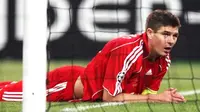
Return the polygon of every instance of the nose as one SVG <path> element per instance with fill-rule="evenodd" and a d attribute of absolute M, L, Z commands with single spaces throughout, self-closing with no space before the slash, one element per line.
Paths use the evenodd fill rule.
<path fill-rule="evenodd" d="M 171 46 L 175 44 L 176 43 L 176 39 L 177 38 L 173 37 L 173 35 L 170 35 L 167 40 L 167 43 Z"/>

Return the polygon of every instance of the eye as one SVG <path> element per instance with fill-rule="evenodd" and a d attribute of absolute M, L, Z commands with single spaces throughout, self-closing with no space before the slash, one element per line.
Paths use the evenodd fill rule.
<path fill-rule="evenodd" d="M 166 38 L 170 36 L 171 34 L 167 32 L 163 32 L 162 35 Z"/>
<path fill-rule="evenodd" d="M 178 34 L 174 34 L 173 36 L 174 38 L 178 38 Z"/>

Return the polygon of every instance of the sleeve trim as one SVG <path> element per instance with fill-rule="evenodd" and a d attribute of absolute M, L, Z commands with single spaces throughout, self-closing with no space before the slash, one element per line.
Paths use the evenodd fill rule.
<path fill-rule="evenodd" d="M 142 93 L 142 95 L 153 94 L 157 94 L 157 91 L 155 91 L 149 88 L 146 88 Z"/>
<path fill-rule="evenodd" d="M 103 88 L 112 96 L 116 96 L 110 92 L 104 85 Z"/>

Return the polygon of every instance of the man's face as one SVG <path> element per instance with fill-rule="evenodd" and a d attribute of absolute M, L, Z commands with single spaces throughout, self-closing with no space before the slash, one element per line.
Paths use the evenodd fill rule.
<path fill-rule="evenodd" d="M 164 27 L 160 27 L 156 32 L 149 28 L 147 30 L 147 34 L 149 39 L 150 53 L 155 56 L 165 56 L 169 53 L 170 53 L 171 50 L 176 43 L 177 40 L 179 35 L 178 30 L 180 28 L 176 27 L 168 26 L 162 26 Z"/>

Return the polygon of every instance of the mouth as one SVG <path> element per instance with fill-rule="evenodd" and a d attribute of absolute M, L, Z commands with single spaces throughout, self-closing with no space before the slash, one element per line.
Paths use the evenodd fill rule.
<path fill-rule="evenodd" d="M 165 47 L 164 50 L 165 53 L 170 53 L 170 52 L 172 48 L 173 47 Z"/>

